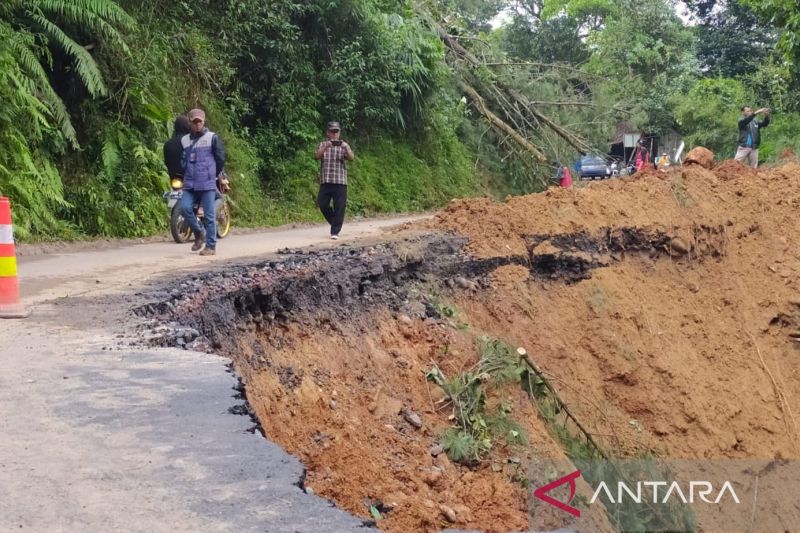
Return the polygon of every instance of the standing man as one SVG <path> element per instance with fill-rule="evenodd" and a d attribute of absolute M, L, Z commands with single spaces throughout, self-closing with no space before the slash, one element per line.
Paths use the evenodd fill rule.
<path fill-rule="evenodd" d="M 760 130 L 768 126 L 770 121 L 770 112 L 769 108 L 761 108 L 754 112 L 748 105 L 741 108 L 742 113 L 742 117 L 738 122 L 739 135 L 738 144 L 738 148 L 735 156 L 735 160 L 740 161 L 747 161 L 751 167 L 758 168 L 758 151 L 760 143 Z M 764 121 L 759 121 L 755 120 L 756 116 L 760 114 L 764 114 Z"/>
<path fill-rule="evenodd" d="M 200 255 L 206 256 L 215 255 L 216 243 L 216 210 L 217 178 L 223 173 L 225 161 L 224 145 L 219 137 L 205 126 L 205 112 L 200 109 L 192 109 L 188 114 L 192 132 L 182 138 L 184 175 L 184 186 L 181 202 L 183 215 L 195 235 L 192 251 L 200 251 Z M 204 211 L 205 241 L 197 218 L 192 207 L 199 203 Z"/>
<path fill-rule="evenodd" d="M 340 127 L 339 122 L 328 122 L 326 130 L 327 140 L 320 143 L 315 153 L 315 159 L 321 160 L 319 179 L 320 187 L 317 202 L 318 206 L 326 220 L 331 226 L 330 233 L 331 239 L 336 240 L 341 230 L 344 220 L 347 196 L 347 174 L 346 161 L 355 160 L 353 151 L 347 142 L 340 140 Z M 334 204 L 331 209 L 331 200 Z"/>

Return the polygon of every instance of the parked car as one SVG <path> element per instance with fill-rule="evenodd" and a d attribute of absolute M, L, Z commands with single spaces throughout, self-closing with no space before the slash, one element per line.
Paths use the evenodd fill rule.
<path fill-rule="evenodd" d="M 580 163 L 579 174 L 581 179 L 603 179 L 611 177 L 612 172 L 607 160 L 601 156 L 597 155 L 585 155 L 580 158 Z"/>

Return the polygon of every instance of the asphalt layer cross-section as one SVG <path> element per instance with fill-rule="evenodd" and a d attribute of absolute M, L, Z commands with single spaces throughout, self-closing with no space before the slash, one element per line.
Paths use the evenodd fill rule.
<path fill-rule="evenodd" d="M 181 350 L 137 347 L 128 343 L 132 328 L 130 311 L 138 290 L 204 264 L 188 252 L 188 246 L 158 243 L 95 251 L 21 258 L 20 265 L 24 305 L 33 313 L 25 320 L 0 320 L 0 531 L 83 532 L 87 531 L 300 532 L 368 531 L 360 519 L 343 512 L 324 499 L 304 493 L 298 485 L 302 472 L 302 464 L 262 437 L 249 417 L 232 414 L 228 410 L 243 402 L 236 389 L 238 382 L 221 357 Z M 295 240 L 290 230 L 233 236 L 221 242 L 214 264 L 263 256 L 283 247 L 326 243 L 325 228 L 299 229 Z M 351 238 L 375 238 L 381 227 L 405 222 L 407 218 L 349 225 Z"/>

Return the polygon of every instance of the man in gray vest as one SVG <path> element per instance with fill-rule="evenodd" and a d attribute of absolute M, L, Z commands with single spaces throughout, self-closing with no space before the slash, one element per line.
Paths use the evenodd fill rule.
<path fill-rule="evenodd" d="M 192 248 L 193 252 L 199 251 L 204 256 L 215 255 L 217 237 L 216 232 L 216 211 L 217 177 L 224 171 L 225 157 L 224 146 L 220 138 L 205 126 L 205 112 L 200 109 L 193 109 L 187 114 L 191 125 L 191 132 L 182 138 L 184 175 L 184 186 L 181 202 L 183 215 L 196 237 Z M 204 212 L 205 242 L 203 237 L 203 233 L 193 209 L 196 204 L 201 204 Z"/>

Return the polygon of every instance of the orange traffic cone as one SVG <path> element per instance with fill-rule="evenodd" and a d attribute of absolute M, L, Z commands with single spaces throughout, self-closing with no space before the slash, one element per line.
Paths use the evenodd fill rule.
<path fill-rule="evenodd" d="M 0 197 L 0 318 L 24 318 L 28 316 L 20 301 L 19 287 L 17 273 L 16 254 L 11 219 L 10 200 L 5 197 Z"/>

